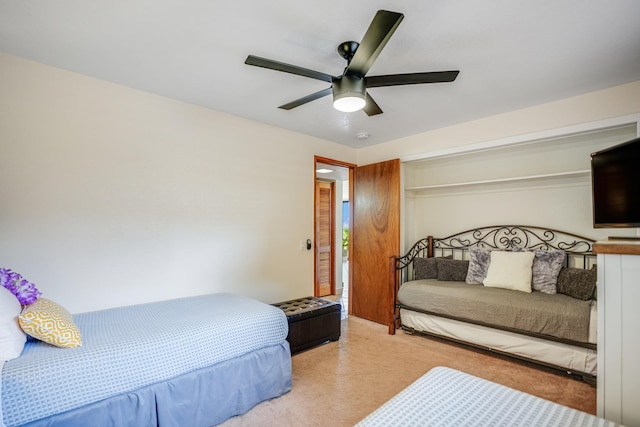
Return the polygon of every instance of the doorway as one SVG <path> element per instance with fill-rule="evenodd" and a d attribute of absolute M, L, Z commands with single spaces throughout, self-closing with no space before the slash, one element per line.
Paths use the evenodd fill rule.
<path fill-rule="evenodd" d="M 350 257 L 352 219 L 353 179 L 353 171 L 356 165 L 317 156 L 315 157 L 314 236 L 315 247 L 314 256 L 314 296 L 323 297 L 342 303 L 343 314 L 349 313 L 351 304 L 349 297 L 351 280 Z"/>
<path fill-rule="evenodd" d="M 316 178 L 315 187 L 315 222 L 316 226 L 315 235 L 315 240 L 316 244 L 315 249 L 316 268 L 314 294 L 319 297 L 325 297 L 331 295 L 336 295 L 336 283 L 341 276 L 335 274 L 336 270 L 335 262 L 337 249 L 334 244 L 336 238 L 335 234 L 337 213 L 335 212 L 336 196 L 336 181 L 322 178 Z M 319 171 L 327 171 L 328 169 L 321 168 Z M 329 172 L 316 172 L 319 174 Z M 340 183 L 338 180 L 338 188 Z"/>

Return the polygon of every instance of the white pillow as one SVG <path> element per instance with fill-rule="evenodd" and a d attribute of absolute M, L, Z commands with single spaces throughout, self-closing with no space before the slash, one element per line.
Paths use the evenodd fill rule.
<path fill-rule="evenodd" d="M 0 361 L 6 361 L 19 357 L 24 347 L 26 340 L 26 335 L 19 326 L 18 317 L 22 309 L 21 305 L 13 293 L 0 285 Z"/>
<path fill-rule="evenodd" d="M 484 286 L 501 288 L 531 293 L 532 289 L 531 285 L 532 279 L 532 267 L 535 256 L 534 252 L 517 252 L 491 251 L 491 259 L 486 277 L 483 282 Z"/>

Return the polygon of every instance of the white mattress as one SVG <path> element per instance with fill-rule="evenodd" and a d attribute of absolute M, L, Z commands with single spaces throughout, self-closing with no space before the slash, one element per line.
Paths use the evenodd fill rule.
<path fill-rule="evenodd" d="M 356 427 L 411 426 L 468 426 L 479 427 L 486 426 L 523 427 L 542 426 L 546 427 L 607 426 L 616 426 L 613 422 L 515 390 L 450 368 L 436 367 L 409 386 L 357 424 Z"/>
<path fill-rule="evenodd" d="M 431 315 L 401 309 L 400 313 L 402 324 L 416 330 L 435 334 L 507 353 L 560 367 L 572 372 L 589 374 L 595 376 L 597 371 L 597 354 L 596 350 L 584 348 L 509 332 Z"/>

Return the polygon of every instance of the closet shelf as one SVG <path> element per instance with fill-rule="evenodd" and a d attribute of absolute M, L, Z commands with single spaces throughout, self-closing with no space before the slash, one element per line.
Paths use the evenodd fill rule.
<path fill-rule="evenodd" d="M 462 182 L 458 183 L 440 184 L 422 186 L 410 187 L 404 189 L 407 191 L 416 191 L 436 189 L 471 186 L 481 185 L 485 184 L 504 183 L 514 182 L 531 181 L 552 178 L 566 178 L 586 176 L 590 175 L 590 170 L 578 170 L 576 171 L 572 171 L 544 174 L 526 176 L 503 178 Z"/>

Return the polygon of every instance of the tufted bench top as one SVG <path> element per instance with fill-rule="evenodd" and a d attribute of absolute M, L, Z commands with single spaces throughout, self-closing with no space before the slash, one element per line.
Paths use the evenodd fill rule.
<path fill-rule="evenodd" d="M 338 303 L 315 297 L 305 297 L 303 298 L 277 303 L 273 305 L 283 310 L 289 321 L 289 322 L 301 320 L 307 318 L 317 316 L 329 312 L 341 311 L 341 305 Z"/>

